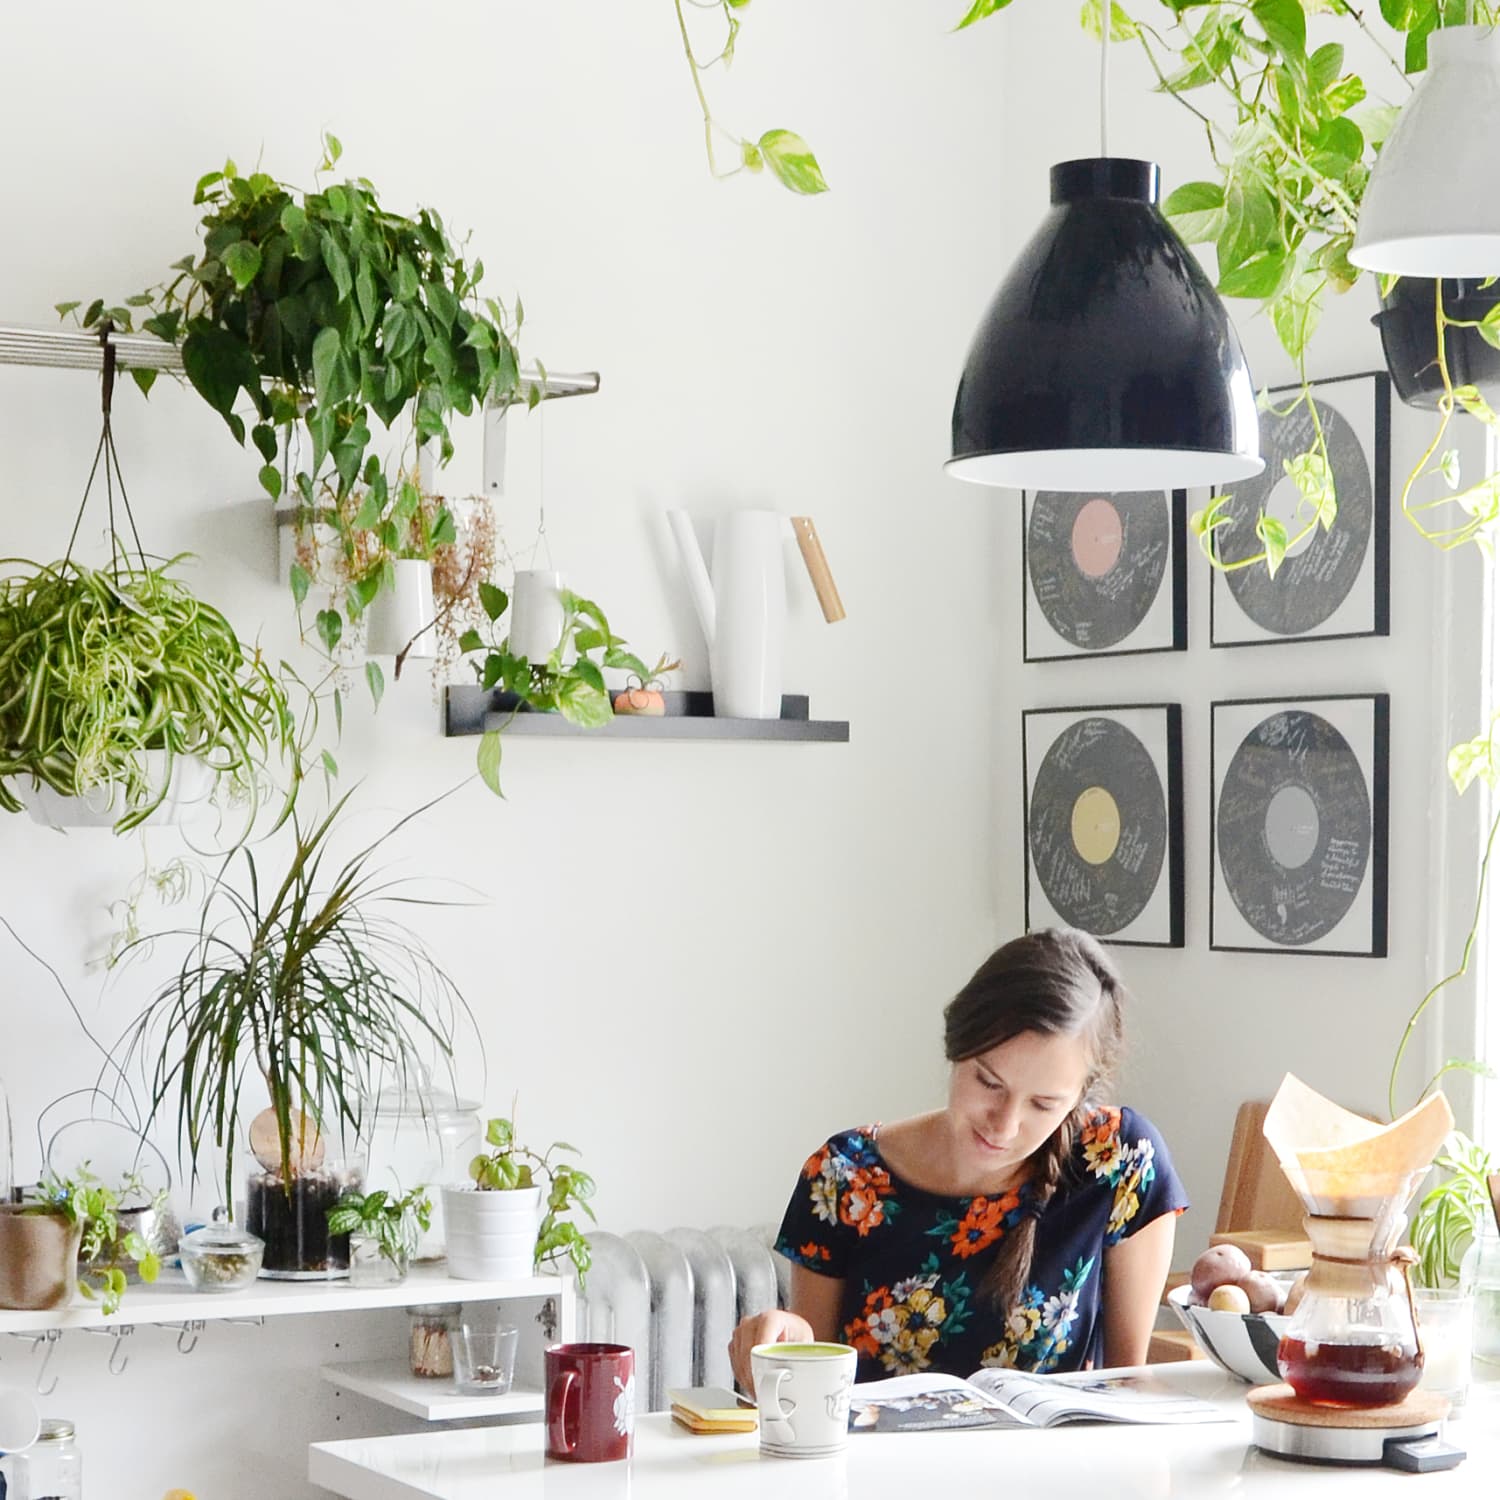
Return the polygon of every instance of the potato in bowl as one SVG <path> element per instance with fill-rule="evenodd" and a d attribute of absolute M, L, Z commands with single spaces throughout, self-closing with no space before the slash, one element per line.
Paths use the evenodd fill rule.
<path fill-rule="evenodd" d="M 1168 1295 L 1168 1300 L 1177 1316 L 1206 1355 L 1225 1371 L 1252 1384 L 1264 1384 L 1281 1380 L 1276 1360 L 1276 1352 L 1280 1339 L 1292 1321 L 1289 1315 L 1270 1312 L 1259 1313 L 1217 1310 L 1205 1304 L 1195 1303 L 1195 1295 L 1190 1284 L 1174 1288 Z"/>

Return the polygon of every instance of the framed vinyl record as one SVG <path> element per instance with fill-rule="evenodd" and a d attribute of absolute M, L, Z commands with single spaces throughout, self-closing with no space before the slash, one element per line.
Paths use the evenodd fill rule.
<path fill-rule="evenodd" d="M 1377 957 L 1387 956 L 1389 696 L 1375 694 L 1215 702 L 1211 711 L 1211 852 L 1210 947 L 1219 950 L 1291 952 Z"/>
<path fill-rule="evenodd" d="M 1022 712 L 1025 851 L 1025 917 L 1027 929 L 1066 924 L 1121 945 L 1183 947 L 1183 867 L 1181 709 L 1176 703 L 1088 708 L 1029 710 Z"/>
<path fill-rule="evenodd" d="M 1186 503 L 1184 490 L 1099 494 L 1052 491 L 1025 492 L 1023 506 L 1023 659 L 1028 662 L 1187 649 Z"/>
<path fill-rule="evenodd" d="M 1311 389 L 1334 480 L 1338 512 L 1330 529 L 1319 527 L 1289 551 L 1273 578 L 1262 562 L 1231 571 L 1213 570 L 1210 597 L 1210 645 L 1215 647 L 1389 635 L 1389 536 L 1391 441 L 1390 377 L 1382 372 L 1312 382 Z M 1261 412 L 1261 449 L 1267 465 L 1261 475 L 1235 485 L 1224 511 L 1234 523 L 1216 532 L 1220 556 L 1228 564 L 1262 550 L 1254 529 L 1260 511 L 1282 522 L 1292 538 L 1305 524 L 1296 517 L 1300 493 L 1284 466 L 1316 445 L 1314 421 L 1298 385 L 1271 389 L 1269 409 Z"/>

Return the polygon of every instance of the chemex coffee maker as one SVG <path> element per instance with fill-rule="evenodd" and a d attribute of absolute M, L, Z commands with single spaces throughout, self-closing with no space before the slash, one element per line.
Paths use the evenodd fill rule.
<path fill-rule="evenodd" d="M 1253 1413 L 1253 1443 L 1265 1452 L 1314 1462 L 1386 1465 L 1419 1472 L 1455 1466 L 1466 1456 L 1441 1434 L 1449 1406 L 1446 1398 L 1419 1387 L 1424 1353 L 1408 1275 L 1414 1255 L 1396 1244 L 1406 1223 L 1404 1211 L 1454 1123 L 1450 1106 L 1440 1092 L 1384 1128 L 1340 1108 L 1287 1074 L 1264 1120 L 1264 1134 L 1308 1212 L 1304 1223 L 1314 1254 L 1303 1292 L 1278 1346 L 1277 1361 L 1285 1383 L 1255 1389 L 1246 1397 Z"/>

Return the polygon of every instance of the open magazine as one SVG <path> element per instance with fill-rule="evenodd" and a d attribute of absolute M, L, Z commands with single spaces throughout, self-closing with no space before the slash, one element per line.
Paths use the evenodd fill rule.
<path fill-rule="evenodd" d="M 1147 1376 L 1085 1372 L 1059 1375 L 1036 1375 L 1003 1369 L 981 1369 L 966 1380 L 942 1374 L 919 1374 L 857 1384 L 851 1389 L 850 1431 L 908 1431 L 968 1427 L 1046 1427 L 1079 1422 L 1108 1422 L 1177 1424 L 1233 1420 L 1229 1414 L 1196 1398 L 1164 1392 Z"/>

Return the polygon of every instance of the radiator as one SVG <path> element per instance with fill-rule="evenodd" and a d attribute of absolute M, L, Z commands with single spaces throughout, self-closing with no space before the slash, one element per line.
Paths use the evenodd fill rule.
<path fill-rule="evenodd" d="M 663 1233 L 639 1230 L 622 1236 L 600 1231 L 587 1236 L 594 1258 L 585 1289 L 578 1297 L 577 1324 L 579 1340 L 627 1344 L 636 1350 L 638 1402 L 644 1410 L 664 1410 L 670 1404 L 665 1393 L 669 1388 L 702 1385 L 733 1386 L 726 1345 L 740 1317 L 787 1304 L 790 1263 L 770 1249 L 775 1227 L 756 1228 L 673 1229 Z"/>

